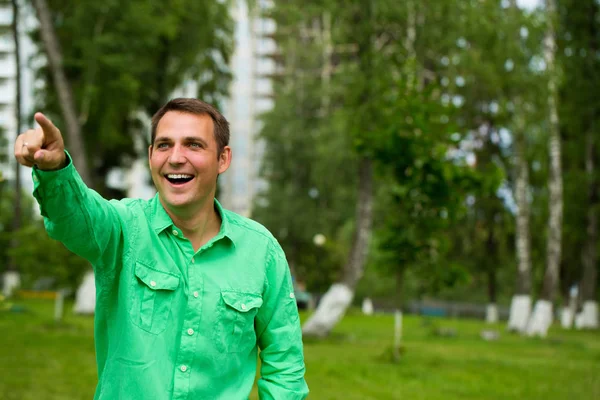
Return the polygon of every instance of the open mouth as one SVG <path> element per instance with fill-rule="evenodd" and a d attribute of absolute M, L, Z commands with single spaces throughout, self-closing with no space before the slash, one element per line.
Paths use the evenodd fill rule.
<path fill-rule="evenodd" d="M 166 174 L 165 177 L 171 184 L 176 185 L 182 185 L 186 183 L 191 181 L 194 177 L 193 175 L 183 174 Z"/>

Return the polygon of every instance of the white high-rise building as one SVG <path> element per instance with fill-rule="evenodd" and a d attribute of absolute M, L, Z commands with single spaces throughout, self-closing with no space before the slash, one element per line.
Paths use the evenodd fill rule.
<path fill-rule="evenodd" d="M 7 161 L 0 164 L 0 170 L 4 179 L 12 179 L 14 175 L 14 166 L 15 162 L 12 156 L 13 143 L 16 138 L 17 133 L 22 127 L 18 128 L 16 118 L 16 64 L 14 39 L 12 29 L 13 11 L 11 2 L 7 0 L 0 0 L 0 126 L 8 143 L 2 150 L 7 156 Z M 35 50 L 34 46 L 27 33 L 35 23 L 35 19 L 29 9 L 20 9 L 19 23 L 21 86 L 21 108 L 23 125 L 29 125 L 23 118 L 30 114 L 33 103 L 33 71 L 26 66 Z M 23 190 L 29 190 L 32 186 L 30 177 L 22 175 Z"/>
<path fill-rule="evenodd" d="M 11 26 L 12 22 L 12 7 L 10 2 L 0 1 L 0 128 L 3 132 L 3 134 L 10 144 L 12 138 L 14 138 L 16 130 L 15 109 L 14 105 L 16 84 L 15 85 L 16 68 L 12 30 Z M 3 177 L 8 178 L 13 175 L 9 168 L 8 164 L 4 163 L 1 169 Z M 3 152 L 8 156 L 10 147 L 8 144 Z"/>
<path fill-rule="evenodd" d="M 226 118 L 230 121 L 231 135 L 231 146 L 233 150 L 233 158 L 231 168 L 221 177 L 221 193 L 219 197 L 224 207 L 249 217 L 254 196 L 266 184 L 258 178 L 259 169 L 265 147 L 255 138 L 261 127 L 258 118 L 260 114 L 272 108 L 271 89 L 271 80 L 267 77 L 275 71 L 276 66 L 272 60 L 263 55 L 275 52 L 275 42 L 268 36 L 275 31 L 274 21 L 261 17 L 263 9 L 272 7 L 272 1 L 262 0 L 258 1 L 255 10 L 249 11 L 244 0 L 237 0 L 232 11 L 236 23 L 235 34 L 235 50 L 231 60 L 231 69 L 234 77 L 230 87 L 230 96 L 223 111 Z"/>

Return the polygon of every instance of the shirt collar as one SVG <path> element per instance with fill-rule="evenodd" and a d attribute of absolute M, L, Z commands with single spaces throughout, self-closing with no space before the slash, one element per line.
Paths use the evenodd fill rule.
<path fill-rule="evenodd" d="M 151 213 L 152 217 L 151 222 L 151 226 L 157 234 L 174 225 L 170 217 L 160 202 L 158 193 L 150 200 L 151 206 Z M 235 244 L 231 230 L 231 225 L 227 213 L 215 197 L 214 202 L 215 208 L 221 219 L 221 226 L 218 234 L 210 241 L 216 241 L 222 238 L 228 238 L 235 246 Z"/>
<path fill-rule="evenodd" d="M 221 219 L 221 225 L 219 233 L 215 236 L 214 241 L 218 240 L 222 238 L 228 238 L 235 247 L 235 241 L 234 241 L 231 229 L 231 224 L 229 220 L 229 217 L 225 210 L 221 205 L 215 197 L 214 202 L 215 208 Z"/>
<path fill-rule="evenodd" d="M 170 217 L 162 205 L 159 198 L 158 192 L 150 201 L 151 221 L 151 225 L 157 234 L 161 232 L 167 228 L 173 225 L 173 223 Z"/>

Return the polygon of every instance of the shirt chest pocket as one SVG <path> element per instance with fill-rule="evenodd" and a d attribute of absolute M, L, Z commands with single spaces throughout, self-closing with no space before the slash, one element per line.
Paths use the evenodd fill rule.
<path fill-rule="evenodd" d="M 176 275 L 164 271 L 160 271 L 139 262 L 135 266 L 131 294 L 131 300 L 130 317 L 133 324 L 150 333 L 155 334 L 161 333 L 166 329 L 167 323 L 171 314 L 171 304 L 175 295 L 175 292 L 180 283 L 180 278 Z"/>
<path fill-rule="evenodd" d="M 254 327 L 254 319 L 259 309 L 263 303 L 262 297 L 258 294 L 230 291 L 221 291 L 221 296 L 218 308 L 218 320 L 215 326 L 215 342 L 219 351 L 226 353 L 232 353 L 247 352 L 254 348 L 256 341 L 256 335 Z"/>

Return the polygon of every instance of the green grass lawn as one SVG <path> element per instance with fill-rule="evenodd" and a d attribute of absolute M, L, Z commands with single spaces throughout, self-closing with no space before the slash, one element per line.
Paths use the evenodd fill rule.
<path fill-rule="evenodd" d="M 479 321 L 435 318 L 427 320 L 412 315 L 404 319 L 404 353 L 400 364 L 391 364 L 388 350 L 392 341 L 393 319 L 390 315 L 367 317 L 351 312 L 338 326 L 330 338 L 324 341 L 308 341 L 305 345 L 308 384 L 311 390 L 310 399 L 366 400 L 371 399 L 445 399 L 558 399 L 563 400 L 600 399 L 600 333 L 567 331 L 554 327 L 546 340 L 524 338 L 505 333 L 502 325 L 492 327 L 500 332 L 500 339 L 494 342 L 480 340 L 480 331 L 491 327 Z M 28 309 L 26 313 L 0 313 L 0 400 L 87 400 L 92 398 L 96 382 L 95 359 L 93 345 L 92 318 L 67 314 L 63 325 L 52 323 L 53 303 L 45 301 L 28 301 L 22 304 Z M 435 335 L 436 328 L 455 330 L 453 338 Z M 255 390 L 250 398 L 258 399 Z"/>

